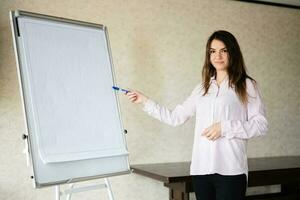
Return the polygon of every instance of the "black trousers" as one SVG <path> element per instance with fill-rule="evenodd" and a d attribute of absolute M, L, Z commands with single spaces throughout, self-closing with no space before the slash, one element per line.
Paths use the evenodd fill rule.
<path fill-rule="evenodd" d="M 246 189 L 247 185 L 247 178 L 245 174 L 237 175 L 229 175 L 231 176 L 226 175 L 226 176 L 218 174 L 212 174 L 208 175 L 202 175 L 192 176 L 194 190 L 196 195 L 196 199 L 199 200 L 245 200 Z"/>

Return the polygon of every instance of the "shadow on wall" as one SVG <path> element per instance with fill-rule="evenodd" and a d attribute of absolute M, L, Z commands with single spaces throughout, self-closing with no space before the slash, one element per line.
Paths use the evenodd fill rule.
<path fill-rule="evenodd" d="M 14 51 L 12 35 L 9 16 L 9 12 L 8 11 L 5 19 L 5 23 L 0 26 L 0 106 L 1 104 L 0 113 L 2 116 L 11 109 L 12 104 L 12 100 L 19 100 L 19 98 L 15 98 L 16 95 L 19 95 L 19 87 L 17 71 L 15 56 Z"/>

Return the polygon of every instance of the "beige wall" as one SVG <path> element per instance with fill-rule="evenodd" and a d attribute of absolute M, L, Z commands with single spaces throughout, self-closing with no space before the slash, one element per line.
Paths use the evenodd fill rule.
<path fill-rule="evenodd" d="M 202 67 L 206 40 L 213 31 L 224 28 L 236 36 L 241 46 L 249 72 L 259 83 L 267 111 L 270 127 L 269 133 L 266 137 L 250 140 L 248 147 L 248 157 L 278 156 L 283 155 L 300 155 L 300 124 L 300 93 L 299 89 L 300 61 L 300 10 L 223 0 L 150 0 L 78 0 L 74 1 L 58 0 L 47 1 L 37 0 L 0 0 L 0 151 L 0 199 L 41 199 L 46 200 L 54 199 L 53 188 L 34 190 L 29 179 L 30 171 L 26 166 L 25 156 L 21 153 L 24 145 L 20 135 L 25 131 L 18 85 L 17 74 L 8 15 L 9 10 L 18 9 L 98 23 L 108 26 L 118 85 L 141 90 L 159 102 L 171 108 L 186 98 L 197 83 L 201 80 L 200 76 Z M 137 107 L 128 103 L 125 97 L 120 97 L 125 128 L 128 129 L 127 139 L 131 164 L 163 162 L 190 161 L 193 136 L 193 120 L 178 128 L 169 127 L 147 116 Z M 133 174 L 111 178 L 114 192 L 117 200 L 147 200 L 168 199 L 168 190 L 159 182 Z M 77 195 L 75 199 L 99 199 L 100 191 Z"/>

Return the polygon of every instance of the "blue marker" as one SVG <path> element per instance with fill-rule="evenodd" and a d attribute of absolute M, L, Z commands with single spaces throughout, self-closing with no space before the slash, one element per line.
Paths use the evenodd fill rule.
<path fill-rule="evenodd" d="M 124 92 L 126 95 L 129 91 L 130 93 L 130 91 L 114 86 L 112 86 L 113 89 L 117 91 Z"/>

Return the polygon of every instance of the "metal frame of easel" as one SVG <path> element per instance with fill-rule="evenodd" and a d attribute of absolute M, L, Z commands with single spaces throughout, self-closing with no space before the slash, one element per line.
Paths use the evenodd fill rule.
<path fill-rule="evenodd" d="M 64 190 L 66 191 L 61 191 L 60 189 L 60 185 L 56 185 L 55 188 L 55 200 L 62 200 L 61 197 L 66 196 L 65 200 L 71 200 L 72 194 L 82 192 L 99 189 L 105 188 L 106 189 L 108 194 L 109 200 L 114 200 L 114 198 L 110 183 L 108 179 L 109 178 L 104 178 L 104 183 L 100 183 L 86 186 L 78 187 L 74 187 L 75 185 L 74 183 L 70 184 L 69 185 L 69 189 Z"/>

